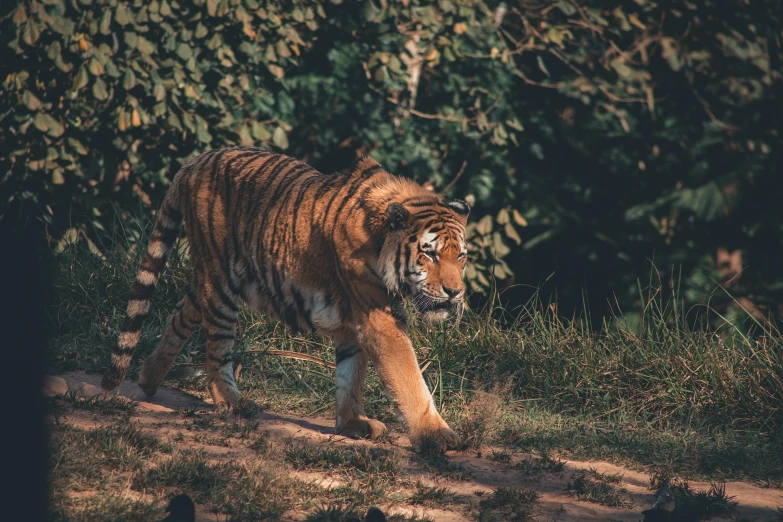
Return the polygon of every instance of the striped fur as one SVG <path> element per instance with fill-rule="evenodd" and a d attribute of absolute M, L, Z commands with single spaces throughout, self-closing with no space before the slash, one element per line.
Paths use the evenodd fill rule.
<path fill-rule="evenodd" d="M 241 302 L 276 317 L 295 330 L 331 336 L 335 344 L 337 365 L 337 431 L 350 436 L 378 435 L 386 429 L 379 421 L 368 419 L 361 403 L 367 361 L 373 361 L 386 388 L 402 414 L 414 441 L 427 434 L 439 436 L 451 445 L 458 439 L 439 415 L 420 372 L 406 329 L 406 315 L 400 296 L 410 295 L 417 310 L 433 322 L 446 319 L 450 308 L 463 301 L 468 205 L 459 199 L 448 203 L 412 181 L 391 175 L 370 157 L 363 157 L 344 173 L 325 175 L 292 158 L 257 149 L 233 148 L 210 151 L 189 161 L 175 177 L 161 207 L 128 304 L 127 315 L 102 384 L 109 391 L 123 380 L 140 335 L 143 322 L 150 312 L 150 299 L 183 220 L 189 242 L 193 275 L 190 289 L 174 310 L 160 344 L 146 360 L 139 376 L 139 385 L 148 395 L 154 394 L 181 348 L 200 324 L 206 329 L 206 374 L 215 407 L 234 407 L 241 401 L 232 370 L 232 352 Z"/>

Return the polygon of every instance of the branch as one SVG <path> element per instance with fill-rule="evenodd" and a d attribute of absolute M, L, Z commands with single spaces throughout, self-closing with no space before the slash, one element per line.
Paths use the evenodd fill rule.
<path fill-rule="evenodd" d="M 441 195 L 445 195 L 445 193 L 455 185 L 464 172 L 468 161 L 464 160 L 459 170 L 455 177 L 438 193 Z"/>
<path fill-rule="evenodd" d="M 712 112 L 709 107 L 708 103 L 696 92 L 695 88 L 691 87 L 691 91 L 700 103 L 705 111 L 712 122 L 718 126 L 727 130 L 741 130 L 741 127 L 736 126 L 732 124 L 728 124 L 723 122 L 716 117 Z"/>

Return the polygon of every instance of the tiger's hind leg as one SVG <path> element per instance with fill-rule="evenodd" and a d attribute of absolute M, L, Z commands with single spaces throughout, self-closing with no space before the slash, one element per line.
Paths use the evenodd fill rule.
<path fill-rule="evenodd" d="M 146 395 L 150 396 L 155 394 L 176 357 L 195 330 L 201 323 L 201 310 L 195 299 L 195 291 L 192 286 L 187 295 L 176 306 L 161 340 L 154 351 L 146 359 L 140 372 L 138 383 Z"/>
<path fill-rule="evenodd" d="M 218 286 L 214 284 L 207 284 L 201 294 L 202 299 L 201 303 L 203 322 L 206 334 L 206 369 L 209 389 L 213 399 L 213 404 L 216 410 L 229 409 L 241 406 L 252 406 L 251 402 L 242 400 L 235 380 L 233 368 L 233 349 L 236 337 L 239 312 L 239 298 L 227 288 Z"/>
<path fill-rule="evenodd" d="M 352 438 L 377 437 L 384 433 L 386 428 L 382 422 L 367 417 L 362 404 L 362 398 L 368 361 L 368 357 L 355 340 L 341 340 L 335 339 L 337 367 L 336 372 L 336 404 L 337 408 L 336 431 L 340 434 Z"/>

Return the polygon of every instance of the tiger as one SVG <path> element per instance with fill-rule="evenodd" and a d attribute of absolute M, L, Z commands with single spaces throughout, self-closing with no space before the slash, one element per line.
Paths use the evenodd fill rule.
<path fill-rule="evenodd" d="M 460 199 L 447 200 L 410 179 L 391 174 L 370 156 L 359 157 L 349 169 L 327 175 L 292 157 L 257 148 L 237 147 L 207 151 L 186 162 L 174 177 L 161 204 L 128 301 L 126 315 L 101 384 L 105 393 L 114 390 L 124 379 L 150 309 L 151 296 L 183 224 L 190 251 L 191 279 L 187 290 L 174 309 L 160 341 L 142 365 L 137 383 L 146 396 L 154 395 L 181 349 L 199 325 L 206 333 L 205 367 L 208 386 L 215 410 L 235 410 L 247 403 L 240 395 L 233 371 L 232 356 L 241 304 L 269 315 L 296 332 L 314 332 L 333 340 L 336 363 L 336 433 L 353 438 L 376 438 L 387 430 L 383 423 L 366 415 L 361 398 L 368 364 L 371 360 L 389 397 L 403 420 L 411 442 L 418 445 L 426 436 L 456 448 L 460 439 L 439 414 L 422 375 L 407 329 L 408 319 L 403 297 L 411 297 L 414 311 L 432 323 L 445 321 L 465 300 L 466 229 L 470 206 Z"/>

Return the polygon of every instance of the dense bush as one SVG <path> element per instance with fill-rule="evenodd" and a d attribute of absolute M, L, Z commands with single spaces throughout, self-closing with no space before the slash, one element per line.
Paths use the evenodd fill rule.
<path fill-rule="evenodd" d="M 474 260 L 469 276 L 475 288 L 487 288 L 492 282 L 537 284 L 549 276 L 564 312 L 582 304 L 582 288 L 603 313 L 605 297 L 623 306 L 639 297 L 635 278 L 653 261 L 667 273 L 662 286 L 682 286 L 691 301 L 704 301 L 718 282 L 733 277 L 728 289 L 760 317 L 782 300 L 783 235 L 776 170 L 780 162 L 782 30 L 777 1 L 685 2 L 675 8 L 648 0 L 558 1 L 389 1 L 135 0 L 27 0 L 9 6 L 0 26 L 5 54 L 0 102 L 0 149 L 2 204 L 28 200 L 53 241 L 78 237 L 95 240 L 141 203 L 151 212 L 176 169 L 191 155 L 216 146 L 253 143 L 286 152 L 327 171 L 343 168 L 358 154 L 370 153 L 390 169 L 473 201 Z M 529 292 L 518 287 L 505 294 L 514 301 L 524 299 Z"/>

